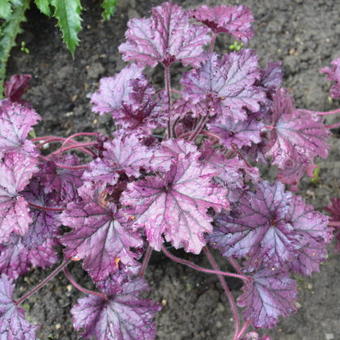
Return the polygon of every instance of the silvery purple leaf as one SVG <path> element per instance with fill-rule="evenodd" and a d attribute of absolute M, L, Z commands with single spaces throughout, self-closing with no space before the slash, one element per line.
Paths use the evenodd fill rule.
<path fill-rule="evenodd" d="M 228 6 L 222 5 L 214 7 L 209 7 L 204 5 L 190 12 L 192 17 L 201 22 L 210 28 L 213 32 L 218 33 L 224 32 L 232 35 L 237 39 L 247 42 L 253 37 L 254 33 L 252 29 L 251 25 L 254 20 L 253 16 L 249 8 L 242 6 Z"/>
<path fill-rule="evenodd" d="M 0 155 L 5 152 L 14 152 L 35 153 L 36 151 L 34 144 L 27 139 L 28 134 L 34 124 L 35 125 L 41 118 L 34 110 L 15 102 L 2 101 L 0 104 Z"/>
<path fill-rule="evenodd" d="M 169 171 L 163 176 L 153 176 L 129 184 L 122 197 L 122 204 L 127 206 L 126 215 L 134 221 L 132 226 L 145 228 L 147 238 L 150 244 L 155 249 L 159 251 L 163 243 L 163 236 L 176 248 L 183 248 L 188 252 L 199 254 L 205 243 L 204 234 L 212 231 L 211 218 L 207 213 L 207 208 L 213 208 L 218 211 L 224 208 L 228 208 L 228 202 L 226 198 L 227 191 L 212 182 L 213 177 L 217 174 L 216 170 L 209 166 L 200 164 L 192 153 L 187 156 L 181 154 L 173 161 Z"/>
<path fill-rule="evenodd" d="M 124 102 L 129 102 L 131 94 L 133 90 L 133 80 L 140 79 L 145 79 L 142 73 L 143 69 L 135 64 L 131 64 L 123 69 L 113 77 L 106 77 L 101 79 L 100 82 L 99 90 L 91 95 L 91 102 L 93 106 L 93 111 L 101 114 L 106 113 L 111 113 L 114 118 L 119 117 L 121 113 L 120 114 L 121 107 Z"/>
<path fill-rule="evenodd" d="M 117 294 L 110 296 L 108 300 L 95 296 L 89 296 L 78 300 L 78 304 L 73 307 L 71 311 L 73 318 L 74 327 L 82 332 L 82 336 L 87 339 L 94 337 L 98 340 L 151 340 L 156 338 L 156 328 L 153 320 L 155 313 L 160 310 L 160 306 L 156 303 L 150 300 L 143 299 L 138 296 L 149 288 L 143 279 L 136 279 L 136 280 L 125 283 Z"/>
<path fill-rule="evenodd" d="M 190 23 L 188 14 L 179 6 L 171 2 L 167 2 L 159 6 L 152 9 L 152 15 L 150 18 L 132 19 L 128 22 L 128 29 L 125 35 L 127 41 L 120 45 L 119 50 L 123 55 L 124 61 L 133 61 L 140 65 L 153 67 L 160 63 L 166 66 L 171 65 L 174 61 L 179 61 L 186 65 L 198 66 L 200 62 L 204 59 L 203 46 L 210 42 L 210 37 L 207 33 L 207 28 Z"/>
<path fill-rule="evenodd" d="M 276 271 L 265 269 L 263 269 L 252 275 L 252 281 L 242 288 L 244 292 L 237 300 L 239 306 L 245 308 L 243 314 L 245 320 L 251 321 L 252 325 L 257 328 L 270 328 L 275 327 L 280 316 L 287 316 L 296 311 L 295 301 L 296 303 L 297 291 L 296 282 L 288 277 L 287 273 L 280 271 Z"/>
<path fill-rule="evenodd" d="M 14 285 L 10 279 L 4 274 L 0 276 L 0 331 L 1 339 L 8 340 L 37 340 L 35 335 L 37 328 L 37 326 L 31 324 L 25 320 L 24 315 L 24 310 L 16 305 L 16 304 L 12 297 L 14 289 Z"/>
<path fill-rule="evenodd" d="M 269 141 L 266 146 L 266 156 L 272 158 L 274 164 L 283 170 L 285 167 L 285 162 L 290 159 L 298 156 L 310 163 L 314 157 L 319 156 L 323 158 L 327 158 L 329 146 L 326 141 L 329 135 L 329 131 L 321 121 L 315 119 L 312 112 L 304 110 L 299 110 L 295 109 L 292 99 L 284 89 L 280 89 L 275 93 L 272 109 L 273 114 L 271 126 L 269 128 L 270 134 Z"/>
<path fill-rule="evenodd" d="M 83 180 L 102 181 L 113 185 L 117 182 L 120 173 L 124 173 L 129 176 L 139 177 L 141 168 L 150 169 L 150 160 L 152 156 L 152 152 L 140 142 L 136 135 L 132 135 L 116 134 L 116 136 L 113 140 L 105 142 L 104 145 L 103 157 L 96 159 L 89 164 L 89 169 L 84 172 L 83 176 Z"/>
<path fill-rule="evenodd" d="M 8 241 L 9 235 L 13 232 L 22 235 L 24 235 L 28 229 L 29 224 L 33 221 L 29 213 L 29 208 L 27 202 L 20 193 L 25 187 L 26 187 L 34 173 L 38 171 L 36 164 L 36 160 L 22 153 L 6 153 L 5 157 L 0 163 L 0 243 Z"/>
<path fill-rule="evenodd" d="M 265 101 L 265 94 L 262 89 L 256 86 L 255 83 L 260 77 L 260 72 L 258 66 L 257 58 L 254 51 L 248 49 L 224 55 L 220 57 L 216 54 L 210 54 L 207 60 L 203 63 L 199 69 L 195 69 L 190 71 L 185 74 L 181 81 L 184 88 L 183 93 L 184 99 L 189 100 L 196 104 L 200 102 L 205 104 L 209 109 L 207 113 L 212 116 L 217 115 L 225 117 L 229 117 L 235 121 L 245 120 L 247 117 L 247 111 L 256 112 L 260 110 L 260 102 Z"/>

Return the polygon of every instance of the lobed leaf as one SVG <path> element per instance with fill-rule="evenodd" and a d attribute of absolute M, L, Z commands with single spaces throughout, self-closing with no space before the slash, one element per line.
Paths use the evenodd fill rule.
<path fill-rule="evenodd" d="M 98 340 L 151 340 L 156 338 L 156 329 L 153 320 L 155 313 L 160 310 L 160 306 L 152 301 L 139 298 L 139 294 L 149 288 L 143 279 L 136 279 L 136 280 L 125 283 L 117 294 L 110 296 L 108 300 L 95 296 L 89 296 L 78 300 L 78 304 L 72 308 L 73 322 L 75 328 L 82 331 L 83 336 L 88 339 L 94 337 Z"/>
<path fill-rule="evenodd" d="M 185 65 L 189 65 L 198 66 L 200 62 L 204 59 L 203 46 L 209 42 L 211 38 L 207 35 L 208 30 L 203 27 L 191 24 L 189 21 L 189 15 L 179 6 L 171 2 L 167 2 L 159 6 L 152 9 L 152 14 L 151 18 L 133 19 L 128 22 L 128 29 L 125 35 L 127 41 L 119 46 L 119 50 L 123 55 L 124 61 L 133 61 L 142 66 L 149 66 L 153 67 L 160 63 L 166 66 L 170 65 L 176 61 L 180 61 Z"/>

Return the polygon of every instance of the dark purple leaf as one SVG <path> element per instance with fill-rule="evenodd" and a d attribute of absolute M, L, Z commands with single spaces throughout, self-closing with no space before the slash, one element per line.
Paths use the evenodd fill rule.
<path fill-rule="evenodd" d="M 207 209 L 211 207 L 219 211 L 223 208 L 228 208 L 228 202 L 226 198 L 226 190 L 212 183 L 212 178 L 218 173 L 208 165 L 201 165 L 191 153 L 187 156 L 180 154 L 177 160 L 174 160 L 169 171 L 163 176 L 153 176 L 128 185 L 128 190 L 123 193 L 122 204 L 129 207 L 126 213 L 129 218 L 134 220 L 134 226 L 145 228 L 147 238 L 151 246 L 156 250 L 160 250 L 163 240 L 163 236 L 176 248 L 184 247 L 186 251 L 198 254 L 205 244 L 204 233 L 210 233 L 212 229 L 211 223 L 212 218 L 207 215 Z"/>
<path fill-rule="evenodd" d="M 254 33 L 251 27 L 251 25 L 254 20 L 253 16 L 249 8 L 242 6 L 228 6 L 222 5 L 214 7 L 209 7 L 204 5 L 192 11 L 191 12 L 191 16 L 197 20 L 201 22 L 210 28 L 216 33 L 224 32 L 233 35 L 237 39 L 247 42 L 253 37 Z"/>
<path fill-rule="evenodd" d="M 37 326 L 31 325 L 24 317 L 24 310 L 16 305 L 12 297 L 13 296 L 14 286 L 11 280 L 7 276 L 3 274 L 0 278 L 0 338 L 6 340 L 36 340 L 35 332 L 36 333 Z"/>
<path fill-rule="evenodd" d="M 260 328 L 271 328 L 277 325 L 279 316 L 287 316 L 297 310 L 295 304 L 297 295 L 296 282 L 288 277 L 286 273 L 279 272 L 271 270 L 263 269 L 252 276 L 253 281 L 243 287 L 243 293 L 237 300 L 239 306 L 245 308 L 243 315 L 245 319 L 251 321 L 254 327 Z"/>
<path fill-rule="evenodd" d="M 156 334 L 156 329 L 153 320 L 155 313 L 160 310 L 160 306 L 152 301 L 139 298 L 139 294 L 149 288 L 143 279 L 139 279 L 125 283 L 117 294 L 110 296 L 108 301 L 96 296 L 89 296 L 78 300 L 78 304 L 72 308 L 73 322 L 74 326 L 77 330 L 81 330 L 84 338 L 90 338 L 94 337 L 98 340 L 151 340 L 155 338 Z"/>
<path fill-rule="evenodd" d="M 143 66 L 147 65 L 153 67 L 162 62 L 166 67 L 176 61 L 180 61 L 185 65 L 189 65 L 198 66 L 200 62 L 204 59 L 203 46 L 209 42 L 211 38 L 207 33 L 209 31 L 205 27 L 194 25 L 189 22 L 189 15 L 179 6 L 170 2 L 166 2 L 159 6 L 152 9 L 152 16 L 149 18 L 133 19 L 128 22 L 128 29 L 125 35 L 127 41 L 119 46 L 119 50 L 123 55 L 124 61 L 134 61 L 138 64 Z"/>
<path fill-rule="evenodd" d="M 210 54 L 207 60 L 202 64 L 201 68 L 189 71 L 183 77 L 181 82 L 184 87 L 183 95 L 184 99 L 191 100 L 194 104 L 202 102 L 209 108 L 208 114 L 212 116 L 216 114 L 226 117 L 231 117 L 234 121 L 245 120 L 247 117 L 247 109 L 253 112 L 259 111 L 260 107 L 259 103 L 264 101 L 265 95 L 263 91 L 258 87 L 254 85 L 256 80 L 260 79 L 260 73 L 258 66 L 257 58 L 252 50 L 242 50 L 242 51 L 224 55 L 220 58 L 215 54 Z"/>
<path fill-rule="evenodd" d="M 31 79 L 31 75 L 29 74 L 19 74 L 11 76 L 9 80 L 5 82 L 5 86 L 4 93 L 6 98 L 13 102 L 21 102 L 21 98 L 24 93 L 25 93 L 29 86 L 29 82 Z"/>

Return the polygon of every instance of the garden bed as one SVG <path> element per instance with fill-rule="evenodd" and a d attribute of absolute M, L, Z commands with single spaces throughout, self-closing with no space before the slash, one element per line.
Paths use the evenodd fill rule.
<path fill-rule="evenodd" d="M 25 97 L 44 119 L 36 129 L 38 135 L 61 135 L 66 136 L 79 131 L 96 131 L 109 134 L 112 128 L 110 118 L 92 113 L 86 95 L 96 90 L 100 77 L 112 75 L 124 66 L 117 49 L 123 38 L 128 18 L 147 15 L 151 7 L 162 1 L 119 0 L 116 14 L 110 22 L 102 22 L 99 1 L 81 1 L 87 10 L 84 15 L 81 43 L 73 59 L 67 51 L 53 22 L 42 15 L 35 8 L 28 11 L 28 22 L 24 25 L 25 33 L 17 39 L 24 42 L 29 51 L 28 55 L 17 48 L 13 52 L 9 65 L 9 74 L 22 73 L 32 73 L 31 87 Z M 262 65 L 269 61 L 282 60 L 284 71 L 284 86 L 292 90 L 298 106 L 314 110 L 327 110 L 337 106 L 328 101 L 328 83 L 318 70 L 340 55 L 340 25 L 339 21 L 340 3 L 335 0 L 250 0 L 246 1 L 229 1 L 228 4 L 247 4 L 254 13 L 256 35 L 251 44 L 260 56 Z M 226 339 L 226 335 L 231 333 L 232 324 L 228 306 L 217 279 L 171 263 L 159 254 L 154 254 L 146 276 L 154 290 L 151 297 L 164 305 L 157 318 L 159 340 L 209 339 L 213 340 Z M 274 340 L 340 340 L 340 256 L 331 254 L 328 261 L 321 266 L 321 271 L 306 279 L 299 279 L 299 301 L 298 312 L 280 323 L 277 329 L 271 332 Z M 43 325 L 39 334 L 39 339 L 81 339 L 73 329 L 69 310 L 81 294 L 73 289 L 64 277 L 60 275 L 24 305 L 28 311 L 28 318 L 34 322 Z M 319 183 L 313 184 L 307 179 L 302 182 L 301 194 L 318 209 L 328 204 L 330 197 L 340 196 L 340 131 L 331 139 L 332 149 L 329 159 L 318 162 L 321 169 Z M 19 295 L 46 275 L 43 270 L 35 270 L 18 282 Z M 186 8 L 202 4 L 202 0 L 176 1 Z M 73 270 L 78 279 L 88 280 L 76 264 Z M 236 296 L 240 286 L 238 282 L 232 280 L 231 285 Z M 207 1 L 208 5 L 227 3 L 221 0 Z M 204 260 L 191 257 L 195 262 Z"/>

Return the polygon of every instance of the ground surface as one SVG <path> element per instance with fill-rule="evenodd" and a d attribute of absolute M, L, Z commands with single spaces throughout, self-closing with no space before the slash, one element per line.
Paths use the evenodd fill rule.
<path fill-rule="evenodd" d="M 33 75 L 32 86 L 26 97 L 43 117 L 44 121 L 37 130 L 38 134 L 68 135 L 75 132 L 97 130 L 108 134 L 111 127 L 109 120 L 91 113 L 86 95 L 96 89 L 100 76 L 112 75 L 124 65 L 117 52 L 117 47 L 122 39 L 128 18 L 147 15 L 151 7 L 162 1 L 128 0 L 118 0 L 119 6 L 115 16 L 110 22 L 102 23 L 98 1 L 81 1 L 86 9 L 83 22 L 84 30 L 81 34 L 81 44 L 73 60 L 64 47 L 54 23 L 41 15 L 34 9 L 29 11 L 25 32 L 18 40 L 25 42 L 31 53 L 25 54 L 16 48 L 10 61 L 9 73 L 29 73 Z M 285 72 L 285 86 L 292 90 L 299 106 L 317 110 L 325 110 L 337 106 L 328 102 L 328 85 L 318 70 L 340 54 L 340 0 L 249 0 L 245 1 L 232 1 L 228 3 L 248 5 L 253 11 L 256 19 L 256 37 L 250 45 L 257 50 L 263 64 L 271 60 L 282 60 Z M 153 258 L 146 277 L 156 289 L 151 298 L 163 302 L 164 307 L 157 319 L 159 340 L 213 340 L 228 339 L 231 332 L 230 314 L 224 297 L 216 280 L 171 263 L 157 254 Z M 274 340 L 340 340 L 340 255 L 330 255 L 329 261 L 322 266 L 321 272 L 299 282 L 300 291 L 299 310 L 296 314 L 281 322 L 278 328 L 271 333 Z M 45 287 L 39 295 L 32 297 L 25 306 L 32 321 L 43 325 L 39 334 L 41 340 L 53 339 L 70 340 L 81 339 L 72 328 L 69 311 L 70 307 L 80 295 L 71 288 L 63 277 L 59 276 Z M 313 185 L 306 181 L 303 186 L 303 195 L 316 206 L 321 207 L 328 203 L 330 197 L 340 194 L 340 139 L 333 138 L 331 142 L 333 147 L 329 160 L 319 162 L 322 169 L 320 185 Z M 30 287 L 45 275 L 37 270 L 19 282 L 19 293 Z M 199 0 L 179 1 L 185 8 L 203 3 Z M 207 4 L 220 4 L 228 2 L 221 0 L 214 0 Z M 236 295 L 239 287 L 237 282 L 231 282 Z M 82 273 L 80 269 L 73 269 L 81 281 Z"/>

